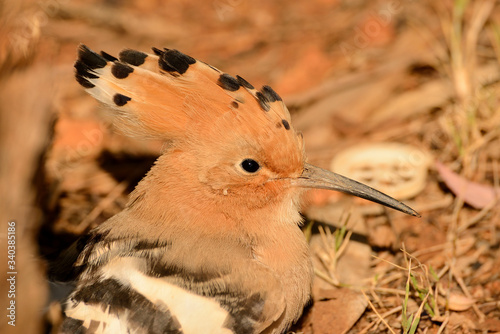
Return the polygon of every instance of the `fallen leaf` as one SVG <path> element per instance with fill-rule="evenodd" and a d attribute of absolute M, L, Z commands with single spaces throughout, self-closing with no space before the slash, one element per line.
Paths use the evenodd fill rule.
<path fill-rule="evenodd" d="M 449 318 L 448 327 L 451 328 L 455 328 L 461 326 L 463 330 L 462 334 L 463 333 L 468 333 L 472 330 L 473 330 L 477 329 L 477 325 L 475 323 L 471 318 L 472 317 L 470 314 L 464 313 L 451 312 Z"/>
<path fill-rule="evenodd" d="M 315 301 L 312 311 L 312 325 L 314 334 L 337 334 L 344 333 L 352 327 L 364 312 L 367 305 L 367 301 L 361 293 L 345 288 L 341 289 L 332 289 L 327 292 L 323 291 L 321 296 L 331 298 L 329 299 Z"/>
<path fill-rule="evenodd" d="M 439 300 L 440 304 L 444 306 L 447 302 L 448 308 L 452 311 L 464 311 L 470 308 L 475 302 L 475 300 L 471 298 L 469 298 L 461 294 L 453 292 L 451 292 L 447 301 L 443 298 L 440 297 Z"/>
<path fill-rule="evenodd" d="M 465 203 L 466 203 L 477 209 L 481 209 L 491 204 L 496 198 L 500 197 L 500 189 L 495 189 L 491 186 L 477 183 L 469 181 L 454 172 L 440 162 L 436 162 L 436 167 L 440 175 L 447 186 L 456 196 L 463 199 Z"/>

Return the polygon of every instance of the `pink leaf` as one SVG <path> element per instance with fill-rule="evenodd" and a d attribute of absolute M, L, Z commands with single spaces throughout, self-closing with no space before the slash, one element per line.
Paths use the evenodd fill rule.
<path fill-rule="evenodd" d="M 500 197 L 500 189 L 494 189 L 494 187 L 488 185 L 484 185 L 469 181 L 454 172 L 440 162 L 436 162 L 436 168 L 447 186 L 456 196 L 463 199 L 465 203 L 466 203 L 477 209 L 482 209 L 490 204 L 498 197 Z"/>

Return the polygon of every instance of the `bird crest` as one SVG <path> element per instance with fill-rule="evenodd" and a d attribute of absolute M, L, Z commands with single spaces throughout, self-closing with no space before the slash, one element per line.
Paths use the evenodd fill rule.
<path fill-rule="evenodd" d="M 119 52 L 118 59 L 104 52 L 98 54 L 81 44 L 78 59 L 75 65 L 77 81 L 96 99 L 111 107 L 115 112 L 115 123 L 128 134 L 165 140 L 171 142 L 196 144 L 208 150 L 227 145 L 229 150 L 244 151 L 253 160 L 265 165 L 276 173 L 289 172 L 302 166 L 305 160 L 301 134 L 296 133 L 291 124 L 290 113 L 279 95 L 270 86 L 263 86 L 259 91 L 243 78 L 239 76 L 234 77 L 216 68 L 173 49 L 153 49 L 153 54 L 127 49 Z"/>

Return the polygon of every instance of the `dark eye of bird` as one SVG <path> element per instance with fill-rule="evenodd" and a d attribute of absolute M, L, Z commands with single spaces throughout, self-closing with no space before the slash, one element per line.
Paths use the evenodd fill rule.
<path fill-rule="evenodd" d="M 241 166 L 243 169 L 244 170 L 249 173 L 253 173 L 257 172 L 260 168 L 260 167 L 259 163 L 252 159 L 246 159 L 242 161 Z"/>

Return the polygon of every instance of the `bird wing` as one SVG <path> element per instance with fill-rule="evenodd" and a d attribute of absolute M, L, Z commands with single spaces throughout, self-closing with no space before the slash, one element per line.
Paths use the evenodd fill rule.
<path fill-rule="evenodd" d="M 187 269 L 180 263 L 169 262 L 168 252 L 175 252 L 175 244 L 170 242 L 148 241 L 130 238 L 118 240 L 109 240 L 95 233 L 92 237 L 87 239 L 88 244 L 75 263 L 75 267 L 84 267 L 76 289 L 69 298 L 66 313 L 67 317 L 61 328 L 61 333 L 177 333 L 192 334 L 205 333 L 260 333 L 273 324 L 284 313 L 285 305 L 278 279 L 265 267 L 252 258 L 234 268 L 208 270 L 209 266 L 197 270 Z"/>

